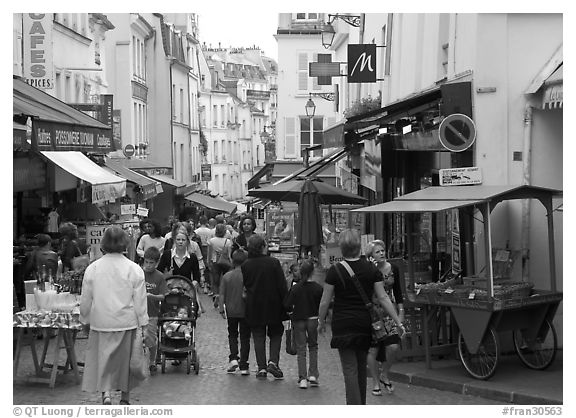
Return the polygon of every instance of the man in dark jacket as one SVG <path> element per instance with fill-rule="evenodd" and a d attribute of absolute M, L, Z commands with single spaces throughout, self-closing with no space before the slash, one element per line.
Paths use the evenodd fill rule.
<path fill-rule="evenodd" d="M 266 378 L 268 373 L 272 374 L 275 379 L 283 379 L 283 373 L 279 367 L 279 360 L 283 330 L 283 321 L 288 319 L 283 303 L 287 293 L 285 277 L 280 262 L 276 259 L 267 255 L 267 245 L 265 239 L 258 235 L 252 235 L 248 241 L 248 259 L 241 267 L 246 295 L 246 308 L 245 317 L 252 331 L 254 346 L 258 368 L 257 378 Z M 266 363 L 266 335 L 268 335 L 270 342 L 268 363 Z"/>

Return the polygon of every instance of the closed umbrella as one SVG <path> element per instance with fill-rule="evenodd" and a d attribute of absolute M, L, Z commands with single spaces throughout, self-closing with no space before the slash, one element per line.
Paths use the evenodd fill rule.
<path fill-rule="evenodd" d="M 299 202 L 298 213 L 299 225 L 297 233 L 298 240 L 301 247 L 311 247 L 318 248 L 323 242 L 322 226 L 320 208 L 320 201 L 317 187 L 312 180 L 305 180 L 301 190 Z"/>

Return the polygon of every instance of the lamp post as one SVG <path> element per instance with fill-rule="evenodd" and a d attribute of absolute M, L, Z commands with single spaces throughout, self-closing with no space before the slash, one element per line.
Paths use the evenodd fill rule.
<path fill-rule="evenodd" d="M 324 48 L 329 49 L 332 45 L 336 33 L 332 24 L 335 20 L 339 19 L 354 27 L 360 27 L 362 23 L 362 15 L 357 15 L 335 14 L 336 15 L 329 14 L 327 23 L 323 27 L 321 32 L 322 44 Z"/>

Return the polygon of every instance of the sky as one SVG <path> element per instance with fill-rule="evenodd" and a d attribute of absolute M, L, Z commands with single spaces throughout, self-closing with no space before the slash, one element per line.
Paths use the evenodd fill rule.
<path fill-rule="evenodd" d="M 200 42 L 212 47 L 217 48 L 220 41 L 222 48 L 235 47 L 251 47 L 255 45 L 265 52 L 265 56 L 278 60 L 277 47 L 277 42 L 273 35 L 275 34 L 278 26 L 278 11 L 271 9 L 261 10 L 255 15 L 254 10 L 249 8 L 228 14 L 223 14 L 215 8 L 212 10 L 208 10 L 198 13 L 199 35 Z"/>

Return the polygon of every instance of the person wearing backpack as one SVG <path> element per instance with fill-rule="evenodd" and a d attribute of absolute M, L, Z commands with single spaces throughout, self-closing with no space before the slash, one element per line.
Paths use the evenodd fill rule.
<path fill-rule="evenodd" d="M 217 224 L 215 230 L 215 236 L 208 240 L 208 257 L 209 269 L 211 273 L 211 289 L 213 293 L 214 308 L 218 308 L 219 287 L 222 275 L 232 268 L 231 258 L 232 240 L 225 237 L 227 230 L 226 226 L 223 224 Z"/>

